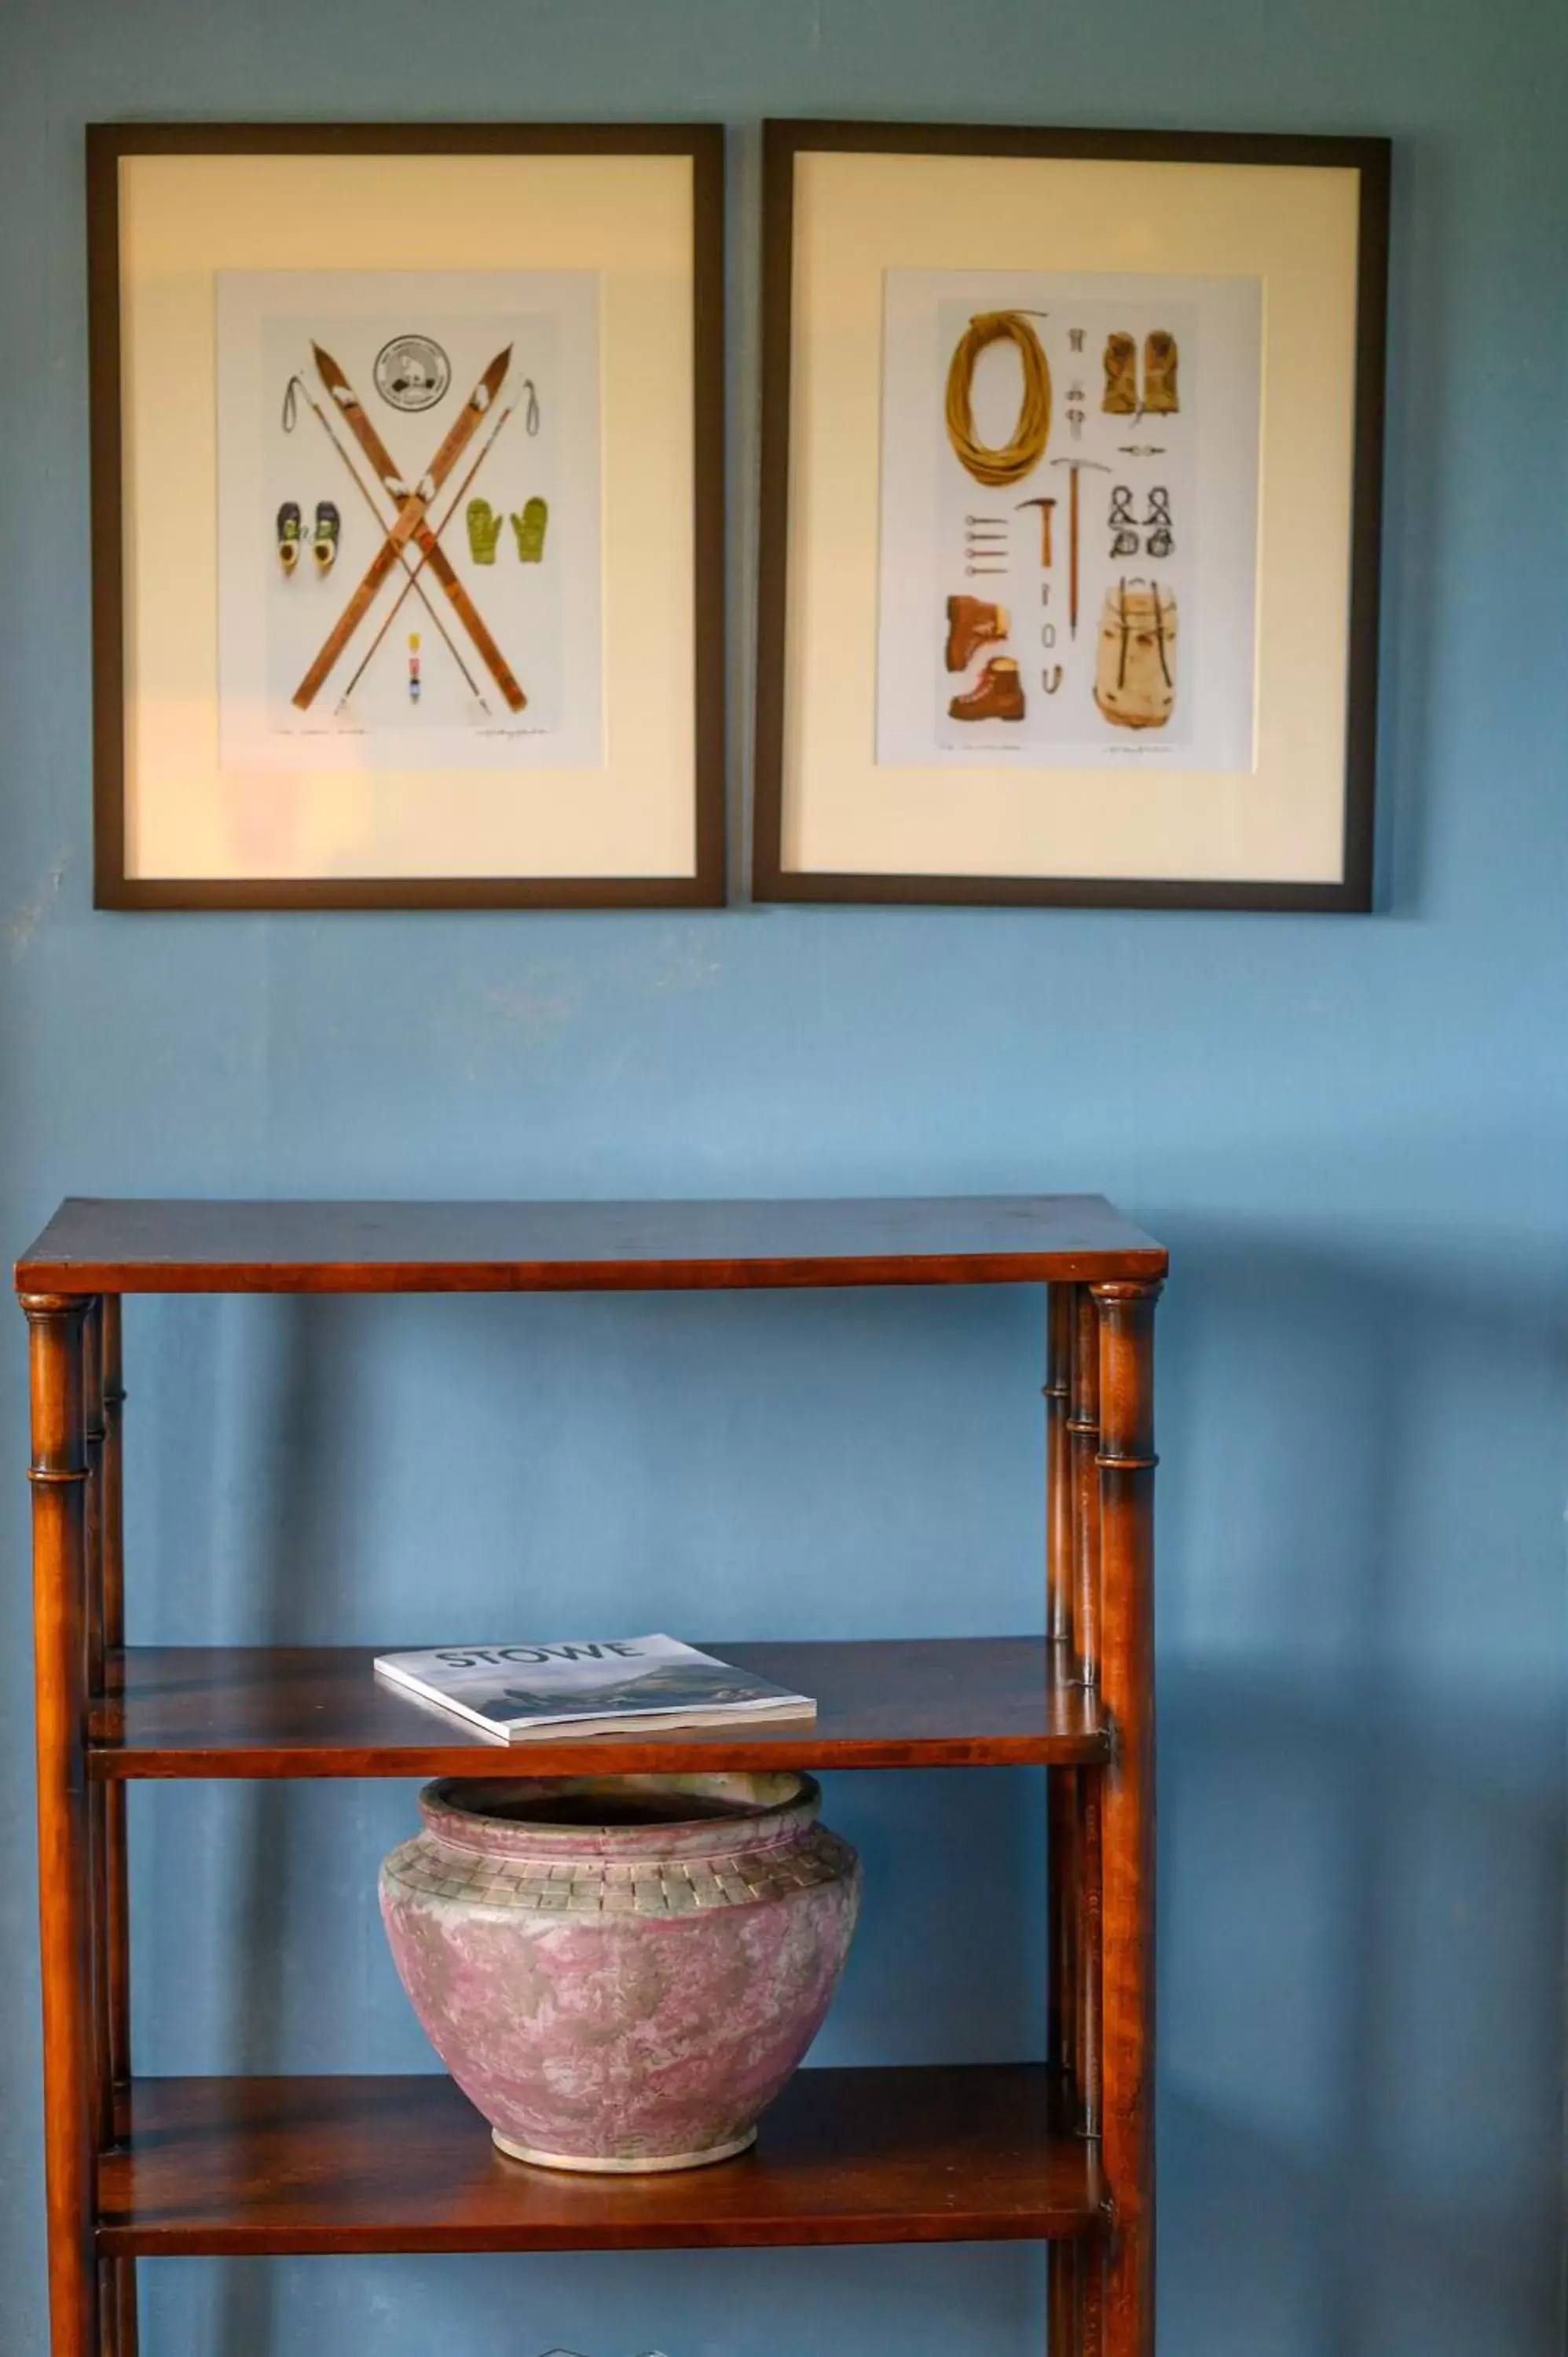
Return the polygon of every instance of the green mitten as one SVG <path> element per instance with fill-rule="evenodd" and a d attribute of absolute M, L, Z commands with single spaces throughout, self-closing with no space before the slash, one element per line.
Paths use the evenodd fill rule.
<path fill-rule="evenodd" d="M 489 501 L 480 497 L 469 500 L 466 512 L 466 519 L 471 555 L 476 565 L 493 565 L 503 521 L 502 516 L 493 512 Z"/>
<path fill-rule="evenodd" d="M 517 542 L 520 562 L 537 564 L 542 561 L 548 520 L 548 507 L 544 498 L 534 496 L 528 500 L 521 513 L 513 513 L 510 518 Z"/>

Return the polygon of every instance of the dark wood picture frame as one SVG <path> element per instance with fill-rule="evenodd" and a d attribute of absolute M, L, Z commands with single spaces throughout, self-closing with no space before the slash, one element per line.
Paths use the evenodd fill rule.
<path fill-rule="evenodd" d="M 113 124 L 87 126 L 94 762 L 94 906 L 117 909 L 242 909 L 716 907 L 726 899 L 725 647 L 725 133 L 721 124 Z M 689 156 L 693 168 L 693 440 L 694 872 L 683 877 L 198 878 L 133 878 L 125 873 L 123 437 L 121 411 L 120 165 L 124 157 L 162 155 L 516 155 Z"/>
<path fill-rule="evenodd" d="M 752 892 L 758 901 L 1059 906 L 1368 913 L 1372 910 L 1380 558 L 1391 147 L 1382 138 L 1194 133 L 1135 133 L 1036 127 L 773 120 L 765 124 L 761 500 Z M 1352 168 L 1360 175 L 1348 645 L 1344 871 L 1336 882 L 1256 882 L 808 872 L 784 866 L 786 652 L 789 572 L 795 160 L 814 151 Z"/>

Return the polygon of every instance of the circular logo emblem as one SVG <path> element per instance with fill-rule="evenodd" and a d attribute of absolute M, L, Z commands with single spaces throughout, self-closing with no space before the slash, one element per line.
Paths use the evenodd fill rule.
<path fill-rule="evenodd" d="M 384 345 L 374 362 L 374 381 L 381 396 L 392 406 L 405 412 L 425 411 L 440 401 L 451 382 L 451 367 L 446 354 L 431 337 L 412 332 L 395 337 Z"/>

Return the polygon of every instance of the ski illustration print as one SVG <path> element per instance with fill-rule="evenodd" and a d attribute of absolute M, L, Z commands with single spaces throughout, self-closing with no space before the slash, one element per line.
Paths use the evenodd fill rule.
<path fill-rule="evenodd" d="M 325 271 L 219 273 L 217 289 L 218 597 L 220 768 L 242 775 L 335 772 L 593 771 L 606 761 L 601 274 L 591 271 Z M 528 517 L 533 501 L 551 521 L 521 563 L 511 516 Z M 414 385 L 412 350 L 420 338 L 448 367 L 424 366 L 420 402 L 388 398 Z M 298 507 L 297 565 L 289 573 L 279 514 Z M 411 633 L 420 637 L 416 693 L 409 660 Z"/>
<path fill-rule="evenodd" d="M 422 551 L 423 564 L 410 576 L 410 588 L 426 565 L 449 598 L 511 711 L 521 711 L 525 696 L 442 547 L 439 532 L 433 532 L 422 514 L 409 535 Z M 408 491 L 382 440 L 335 359 L 317 344 L 312 354 L 319 375 L 392 500 L 406 499 Z M 488 398 L 477 412 L 475 405 L 499 367 L 504 382 L 510 352 L 494 361 L 447 438 L 449 442 L 466 426 L 462 438 L 445 468 L 446 445 L 432 466 L 432 498 L 491 404 Z M 511 413 L 511 406 L 501 409 L 475 469 L 492 446 Z M 387 626 L 399 611 L 394 606 Z"/>

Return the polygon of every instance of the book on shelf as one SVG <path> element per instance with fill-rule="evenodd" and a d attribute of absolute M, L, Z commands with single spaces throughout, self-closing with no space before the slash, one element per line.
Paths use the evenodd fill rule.
<path fill-rule="evenodd" d="M 633 1640 L 579 1641 L 533 1645 L 453 1646 L 377 1656 L 375 1672 L 421 1699 L 452 1712 L 496 1741 L 515 1742 L 567 1730 L 575 1737 L 618 1732 L 633 1720 L 639 1732 L 815 1718 L 816 1702 L 660 1633 Z"/>

